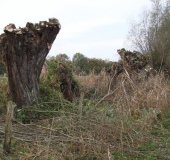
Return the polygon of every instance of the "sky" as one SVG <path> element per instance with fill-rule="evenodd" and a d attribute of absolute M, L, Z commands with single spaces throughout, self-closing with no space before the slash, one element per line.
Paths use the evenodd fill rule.
<path fill-rule="evenodd" d="M 128 49 L 132 49 L 128 44 L 127 35 L 130 28 L 130 21 L 140 18 L 140 14 L 142 10 L 151 6 L 150 0 L 31 0 L 27 1 L 21 0 L 0 0 L 0 23 L 0 34 L 3 33 L 4 27 L 11 23 L 15 24 L 17 28 L 20 27 L 25 27 L 27 22 L 37 23 L 54 17 L 58 19 L 61 25 L 61 29 L 55 40 L 51 49 L 48 56 L 54 56 L 65 53 L 72 59 L 73 55 L 76 53 L 81 53 L 85 56 L 89 58 L 99 58 L 105 60 L 117 61 L 119 57 L 117 53 L 117 49 L 125 48 Z"/>

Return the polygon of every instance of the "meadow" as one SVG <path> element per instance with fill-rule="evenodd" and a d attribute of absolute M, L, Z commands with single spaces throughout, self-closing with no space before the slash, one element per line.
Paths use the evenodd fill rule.
<path fill-rule="evenodd" d="M 33 159 L 66 160 L 101 160 L 105 159 L 112 160 L 119 160 L 128 159 L 141 160 L 146 159 L 150 160 L 163 159 L 169 159 L 170 151 L 170 113 L 169 109 L 170 99 L 170 88 L 169 90 L 170 81 L 162 74 L 151 76 L 146 79 L 140 77 L 136 80 L 130 79 L 126 73 L 121 74 L 116 81 L 104 71 L 97 75 L 92 72 L 88 75 L 83 76 L 77 75 L 73 76 L 79 84 L 80 90 L 80 94 L 74 97 L 73 104 L 63 99 L 62 95 L 58 92 L 51 93 L 50 98 L 48 97 L 37 106 L 33 108 L 29 108 L 25 111 L 18 111 L 16 119 L 13 123 L 13 135 L 11 149 L 11 154 L 4 155 L 3 150 L 5 115 L 6 109 L 5 104 L 10 99 L 7 78 L 0 77 L 0 111 L 1 116 L 0 121 L 0 159 L 5 160 L 16 160 L 20 159 L 25 160 Z M 23 123 L 23 120 L 31 117 L 30 123 Z M 44 87 L 48 93 L 54 91 Z M 47 83 L 41 82 L 44 85 Z"/>

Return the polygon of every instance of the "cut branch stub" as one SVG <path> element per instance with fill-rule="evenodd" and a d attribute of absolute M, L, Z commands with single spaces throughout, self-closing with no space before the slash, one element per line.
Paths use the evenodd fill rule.
<path fill-rule="evenodd" d="M 24 28 L 18 28 L 17 30 L 14 24 L 10 24 L 5 27 L 4 30 L 5 33 L 0 36 L 0 58 L 5 64 L 7 70 L 10 88 L 12 97 L 14 102 L 16 102 L 17 106 L 20 107 L 27 105 L 31 105 L 32 101 L 37 101 L 39 97 L 39 77 L 46 57 L 49 52 L 54 41 L 61 28 L 59 21 L 54 18 L 50 18 L 49 22 L 45 21 L 40 21 L 39 23 L 33 24 L 28 22 Z"/>

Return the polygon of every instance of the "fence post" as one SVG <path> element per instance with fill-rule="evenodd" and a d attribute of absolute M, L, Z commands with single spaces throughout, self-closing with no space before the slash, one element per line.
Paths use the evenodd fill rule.
<path fill-rule="evenodd" d="M 13 118 L 14 109 L 16 106 L 12 101 L 8 101 L 6 105 L 7 109 L 6 117 L 5 126 L 5 137 L 3 149 L 4 149 L 5 153 L 10 153 L 11 142 L 12 134 L 12 121 L 14 117 Z"/>
<path fill-rule="evenodd" d="M 83 103 L 84 97 L 84 93 L 83 90 L 80 94 L 79 106 L 80 118 L 81 120 L 83 109 Z"/>

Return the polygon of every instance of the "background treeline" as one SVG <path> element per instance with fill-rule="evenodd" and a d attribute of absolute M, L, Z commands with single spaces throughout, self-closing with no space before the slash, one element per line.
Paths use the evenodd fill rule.
<path fill-rule="evenodd" d="M 80 53 L 76 53 L 73 57 L 72 62 L 73 68 L 73 72 L 77 74 L 81 73 L 82 72 L 86 72 L 84 73 L 88 74 L 92 71 L 97 74 L 100 73 L 103 68 L 108 69 L 112 66 L 113 62 L 111 61 L 105 60 L 94 58 L 88 58 L 82 54 Z"/>
<path fill-rule="evenodd" d="M 67 65 L 71 69 L 73 73 L 78 74 L 80 74 L 85 75 L 91 73 L 89 72 L 94 72 L 95 74 L 99 74 L 103 69 L 107 70 L 108 69 L 112 66 L 113 62 L 111 61 L 105 60 L 94 58 L 89 58 L 80 53 L 75 53 L 71 61 L 69 57 L 65 54 L 58 54 L 55 58 L 54 56 L 47 59 L 48 63 L 52 62 L 52 61 L 56 60 L 60 63 Z"/>
<path fill-rule="evenodd" d="M 95 58 L 89 58 L 80 53 L 75 53 L 71 61 L 70 57 L 66 54 L 59 54 L 56 56 L 54 56 L 47 58 L 48 63 L 53 62 L 55 60 L 56 60 L 60 63 L 65 64 L 69 66 L 73 73 L 77 74 L 81 74 L 83 75 L 88 74 L 93 71 L 96 74 L 100 73 L 102 69 L 108 69 L 112 66 L 113 62 L 108 60 L 104 60 Z M 5 73 L 5 69 L 3 64 L 0 61 L 0 74 L 4 74 Z"/>

